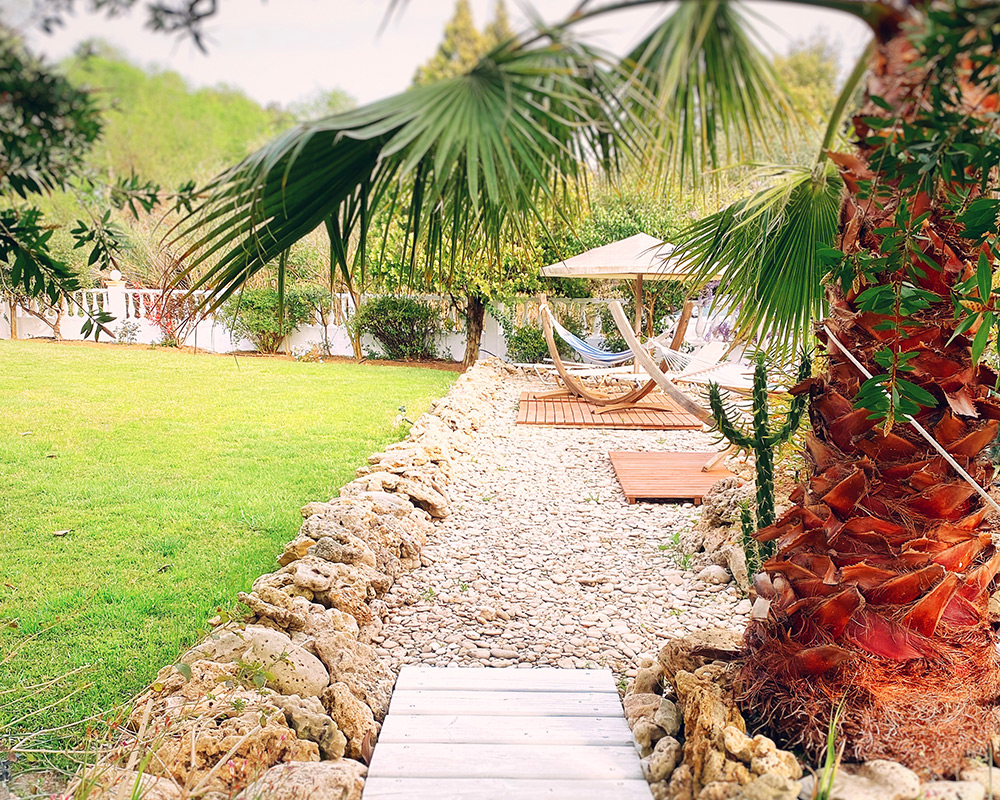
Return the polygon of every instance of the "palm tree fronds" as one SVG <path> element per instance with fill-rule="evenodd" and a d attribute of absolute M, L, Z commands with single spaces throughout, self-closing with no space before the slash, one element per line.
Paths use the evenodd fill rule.
<path fill-rule="evenodd" d="M 742 300 L 737 315 L 737 335 L 742 339 L 769 339 L 768 347 L 790 355 L 808 344 L 811 323 L 826 314 L 823 280 L 827 271 L 818 254 L 821 246 L 833 247 L 838 233 L 843 183 L 834 166 L 829 161 L 811 168 L 779 167 L 767 187 L 691 225 L 674 255 L 690 270 L 696 283 L 703 284 L 721 275 L 715 298 L 737 297 Z"/>

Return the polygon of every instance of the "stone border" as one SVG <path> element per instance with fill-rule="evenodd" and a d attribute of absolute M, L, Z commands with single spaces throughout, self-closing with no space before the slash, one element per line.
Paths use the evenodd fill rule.
<path fill-rule="evenodd" d="M 369 758 L 388 707 L 396 676 L 370 645 L 389 611 L 382 598 L 399 574 L 419 566 L 422 547 L 434 529 L 433 521 L 447 516 L 450 464 L 457 454 L 470 452 L 476 429 L 504 404 L 496 392 L 502 380 L 503 365 L 494 359 L 476 365 L 457 380 L 448 393 L 415 422 L 408 437 L 372 457 L 329 503 L 308 503 L 302 510 L 305 520 L 296 538 L 283 549 L 277 571 L 262 576 L 238 599 L 251 610 L 247 620 L 218 620 L 213 631 L 174 665 L 162 669 L 151 686 L 135 700 L 128 727 L 131 732 L 101 762 L 77 777 L 69 797 L 103 798 L 140 796 L 148 800 L 296 798 L 360 800 Z"/>

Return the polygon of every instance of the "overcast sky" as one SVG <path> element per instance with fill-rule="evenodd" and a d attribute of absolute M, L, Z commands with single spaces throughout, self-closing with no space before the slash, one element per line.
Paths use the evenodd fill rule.
<path fill-rule="evenodd" d="M 0 0 L 0 20 L 21 30 L 33 48 L 56 60 L 68 55 L 80 41 L 99 36 L 120 48 L 136 63 L 175 69 L 196 86 L 224 83 L 238 87 L 259 102 L 286 104 L 324 90 L 343 88 L 363 104 L 395 93 L 408 87 L 416 67 L 431 57 L 441 39 L 443 28 L 454 7 L 454 0 L 410 0 L 382 33 L 378 32 L 390 0 L 221 0 L 219 14 L 208 24 L 210 54 L 204 56 L 189 42 L 143 30 L 144 14 L 140 12 L 112 21 L 85 13 L 69 19 L 65 29 L 48 36 L 29 25 L 30 0 Z M 774 52 L 785 52 L 790 44 L 820 31 L 835 44 L 842 60 L 841 71 L 848 71 L 870 37 L 864 25 L 845 13 L 800 7 L 788 2 L 746 2 L 759 19 L 757 26 L 764 41 Z M 586 30 L 587 40 L 620 54 L 637 41 L 662 14 L 648 8 L 599 19 Z M 547 22 L 561 19 L 578 0 L 534 0 L 533 5 Z M 491 15 L 495 0 L 470 0 L 478 26 L 482 27 Z M 507 0 L 516 31 L 524 28 L 523 3 Z"/>

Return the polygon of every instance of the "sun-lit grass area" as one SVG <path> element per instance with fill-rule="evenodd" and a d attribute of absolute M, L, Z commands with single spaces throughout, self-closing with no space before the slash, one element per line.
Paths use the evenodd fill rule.
<path fill-rule="evenodd" d="M 49 727 L 82 718 L 128 699 L 197 637 L 218 606 L 232 608 L 235 596 L 259 575 L 276 567 L 275 557 L 301 524 L 299 508 L 308 501 L 329 499 L 371 452 L 401 435 L 392 423 L 403 403 L 411 420 L 448 389 L 456 373 L 411 367 L 299 363 L 284 360 L 197 355 L 164 349 L 59 345 L 53 343 L 0 341 L 0 676 L 0 728 L 13 717 L 79 689 L 77 694 L 23 722 L 23 728 Z M 39 695 L 10 706 L 11 694 L 80 667 L 84 670 Z"/>

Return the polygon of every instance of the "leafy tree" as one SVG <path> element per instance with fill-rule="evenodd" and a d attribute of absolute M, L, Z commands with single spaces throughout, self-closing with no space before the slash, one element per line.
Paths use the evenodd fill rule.
<path fill-rule="evenodd" d="M 443 79 L 467 73 L 476 65 L 483 53 L 490 49 L 489 43 L 481 32 L 476 28 L 468 0 L 457 0 L 452 18 L 446 24 L 443 39 L 434 56 L 415 73 L 413 84 L 417 86 L 424 86 Z"/>
<path fill-rule="evenodd" d="M 289 113 L 298 121 L 309 121 L 351 110 L 356 107 L 357 103 L 356 99 L 346 91 L 338 88 L 338 89 L 318 91 L 304 100 L 291 104 L 288 108 Z"/>

